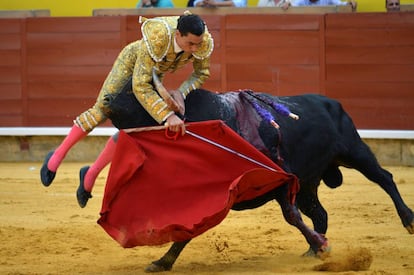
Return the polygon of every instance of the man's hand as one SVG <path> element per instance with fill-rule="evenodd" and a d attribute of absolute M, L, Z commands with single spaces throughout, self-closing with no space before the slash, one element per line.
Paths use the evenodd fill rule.
<path fill-rule="evenodd" d="M 276 7 L 279 7 L 283 9 L 284 10 L 288 10 L 291 5 L 291 4 L 290 0 L 275 0 Z"/>
<path fill-rule="evenodd" d="M 152 4 L 150 0 L 142 0 L 141 3 L 141 7 L 148 7 L 152 6 Z"/>
<path fill-rule="evenodd" d="M 357 2 L 355 0 L 352 0 L 348 1 L 348 4 L 351 5 L 352 9 L 352 11 L 356 11 L 357 9 Z"/>
<path fill-rule="evenodd" d="M 185 107 L 184 98 L 182 94 L 179 90 L 173 90 L 168 92 L 170 93 L 170 94 L 179 106 L 179 108 L 178 112 L 182 115 L 184 116 L 185 112 Z"/>
<path fill-rule="evenodd" d="M 198 3 L 197 6 L 206 7 L 233 7 L 235 6 L 233 1 L 231 0 L 218 1 L 214 0 L 203 0 L 203 1 Z"/>
<path fill-rule="evenodd" d="M 204 0 L 203 2 L 205 6 L 209 7 L 213 7 L 217 6 L 216 2 L 213 0 Z"/>
<path fill-rule="evenodd" d="M 174 132 L 181 132 L 181 136 L 185 134 L 185 128 L 184 121 L 180 119 L 177 115 L 173 114 L 174 115 L 169 116 L 166 121 L 164 125 L 171 131 Z"/>

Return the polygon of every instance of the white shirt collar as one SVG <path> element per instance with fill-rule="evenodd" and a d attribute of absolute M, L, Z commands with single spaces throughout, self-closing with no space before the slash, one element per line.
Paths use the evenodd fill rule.
<path fill-rule="evenodd" d="M 179 52 L 183 51 L 179 46 L 176 41 L 176 36 L 174 36 L 174 51 L 175 53 L 179 53 Z"/>

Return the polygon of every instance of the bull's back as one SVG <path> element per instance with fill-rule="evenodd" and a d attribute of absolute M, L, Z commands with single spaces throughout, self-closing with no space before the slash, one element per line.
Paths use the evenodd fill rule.
<path fill-rule="evenodd" d="M 237 93 L 223 93 L 225 94 L 216 93 L 201 89 L 198 89 L 191 92 L 187 97 L 185 101 L 185 121 L 190 122 L 213 120 L 223 120 L 230 127 L 236 130 L 237 124 L 235 120 L 235 105 L 240 104 L 240 101 Z M 158 124 L 140 104 L 133 93 L 131 85 L 126 85 L 120 94 L 111 100 L 110 105 L 111 112 L 109 116 L 114 126 L 120 129 L 132 128 L 139 127 L 154 126 Z"/>
<path fill-rule="evenodd" d="M 308 134 L 311 132 L 316 132 L 315 134 L 319 135 L 328 134 L 332 137 L 341 138 L 355 138 L 358 134 L 352 119 L 343 108 L 340 102 L 322 95 L 314 94 L 305 94 L 303 95 L 284 97 L 279 97 L 279 101 L 289 107 L 292 112 L 297 114 L 301 117 L 297 124 L 302 132 Z M 293 128 L 295 126 L 291 123 Z"/>
<path fill-rule="evenodd" d="M 216 93 L 201 89 L 198 89 L 191 92 L 187 97 L 185 101 L 186 108 L 185 115 L 186 120 L 190 122 L 195 121 L 218 120 L 222 120 L 230 127 L 237 132 L 236 109 L 236 105 L 240 104 L 240 99 L 237 93 L 233 92 L 223 93 Z"/>
<path fill-rule="evenodd" d="M 305 94 L 303 95 L 278 98 L 280 102 L 288 106 L 291 112 L 298 114 L 300 118 L 298 121 L 286 120 L 279 121 L 282 139 L 281 146 L 281 153 L 290 169 L 294 173 L 303 180 L 307 180 L 317 182 L 329 168 L 345 162 L 347 155 L 352 151 L 355 144 L 361 144 L 362 142 L 350 117 L 344 110 L 341 104 L 337 101 L 321 95 L 311 94 Z"/>

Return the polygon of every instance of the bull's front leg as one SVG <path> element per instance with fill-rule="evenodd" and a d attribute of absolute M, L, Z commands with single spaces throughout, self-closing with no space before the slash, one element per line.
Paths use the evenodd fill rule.
<path fill-rule="evenodd" d="M 149 273 L 153 273 L 167 271 L 171 270 L 173 265 L 184 248 L 190 241 L 191 239 L 190 240 L 179 242 L 174 242 L 166 254 L 158 260 L 153 262 L 148 266 L 145 268 L 145 272 Z"/>
<path fill-rule="evenodd" d="M 303 221 L 300 213 L 296 206 L 291 204 L 288 199 L 287 192 L 287 186 L 283 186 L 278 189 L 283 192 L 277 192 L 276 199 L 280 205 L 285 219 L 288 223 L 294 226 L 299 229 L 304 236 L 310 246 L 311 250 L 319 257 L 324 258 L 329 253 L 330 249 L 328 242 L 324 235 L 317 232 L 308 227 Z"/>
<path fill-rule="evenodd" d="M 328 227 L 328 214 L 324 208 L 321 204 L 318 198 L 316 189 L 318 185 L 316 184 L 312 184 L 304 183 L 301 187 L 301 189 L 296 198 L 297 205 L 301 212 L 311 219 L 313 223 L 314 230 L 320 234 L 325 235 L 327 231 Z M 310 247 L 307 252 L 304 253 L 305 256 L 315 256 L 315 253 Z M 309 186 L 313 186 L 316 188 L 306 188 Z"/>

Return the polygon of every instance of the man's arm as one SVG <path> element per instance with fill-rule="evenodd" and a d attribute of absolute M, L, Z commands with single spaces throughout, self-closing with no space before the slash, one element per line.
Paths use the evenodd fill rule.
<path fill-rule="evenodd" d="M 136 63 L 134 68 L 132 85 L 134 94 L 139 102 L 156 121 L 161 125 L 170 116 L 174 113 L 167 105 L 164 101 L 155 90 L 152 81 L 152 71 L 156 64 L 148 52 L 146 47 L 142 47 L 138 53 Z"/>
<path fill-rule="evenodd" d="M 187 80 L 182 83 L 178 90 L 181 92 L 184 98 L 193 90 L 200 88 L 209 77 L 210 75 L 210 57 L 203 59 L 194 59 L 193 66 L 194 70 Z"/>

